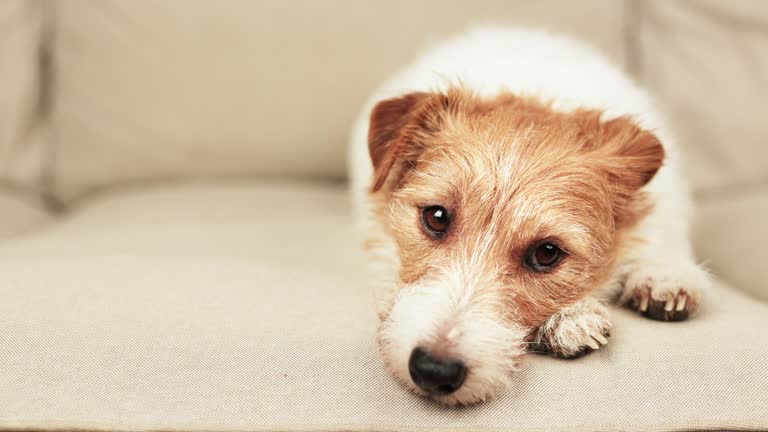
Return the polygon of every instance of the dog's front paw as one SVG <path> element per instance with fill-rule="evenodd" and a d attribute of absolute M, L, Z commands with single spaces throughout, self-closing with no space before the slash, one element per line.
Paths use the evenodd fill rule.
<path fill-rule="evenodd" d="M 535 336 L 534 349 L 538 351 L 542 351 L 557 357 L 566 358 L 575 358 L 593 351 L 606 344 L 613 324 L 609 320 L 607 308 L 600 302 L 593 298 L 587 298 L 558 312 L 548 319 L 546 323 L 540 327 Z"/>
<path fill-rule="evenodd" d="M 707 273 L 697 265 L 692 263 L 688 266 L 669 268 L 649 267 L 638 270 L 628 275 L 620 303 L 637 311 L 644 316 L 661 321 L 681 321 L 686 319 L 697 310 L 701 302 L 703 292 L 707 289 L 711 282 Z"/>

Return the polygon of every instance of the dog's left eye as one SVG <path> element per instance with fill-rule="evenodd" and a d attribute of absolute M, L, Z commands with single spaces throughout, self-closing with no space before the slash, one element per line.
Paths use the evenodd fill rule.
<path fill-rule="evenodd" d="M 448 212 L 443 206 L 430 206 L 422 209 L 422 223 L 427 233 L 437 238 L 441 238 L 445 236 L 450 225 L 450 217 Z"/>
<path fill-rule="evenodd" d="M 565 255 L 565 252 L 552 242 L 544 242 L 539 244 L 531 250 L 525 260 L 525 264 L 530 268 L 535 271 L 541 272 L 553 269 L 555 267 L 560 263 Z"/>

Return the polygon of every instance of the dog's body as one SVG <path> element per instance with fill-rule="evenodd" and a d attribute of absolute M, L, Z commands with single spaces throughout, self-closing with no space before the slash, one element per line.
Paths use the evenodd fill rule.
<path fill-rule="evenodd" d="M 381 323 L 379 338 L 382 353 L 393 374 L 410 389 L 451 405 L 481 401 L 505 383 L 525 349 L 533 347 L 569 358 L 604 345 L 612 324 L 603 301 L 616 301 L 662 321 L 683 319 L 698 306 L 709 281 L 706 273 L 694 262 L 688 237 L 689 199 L 678 168 L 678 153 L 647 95 L 594 51 L 569 39 L 536 32 L 481 28 L 435 47 L 397 75 L 373 95 L 356 124 L 351 141 L 352 188 L 366 242 L 371 278 Z"/>

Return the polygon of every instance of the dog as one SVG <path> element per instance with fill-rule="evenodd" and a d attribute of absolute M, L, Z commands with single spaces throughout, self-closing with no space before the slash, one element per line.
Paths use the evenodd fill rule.
<path fill-rule="evenodd" d="M 351 135 L 350 154 L 351 189 L 369 263 L 369 275 L 379 319 L 378 341 L 383 360 L 395 378 L 412 391 L 451 406 L 481 402 L 509 383 L 525 351 L 544 351 L 558 357 L 573 358 L 597 349 L 608 342 L 612 325 L 606 302 L 616 302 L 655 320 L 681 321 L 697 310 L 711 282 L 708 274 L 694 259 L 688 233 L 691 202 L 679 168 L 679 153 L 647 93 L 590 47 L 569 38 L 538 31 L 483 26 L 434 46 L 377 90 L 364 107 Z"/>

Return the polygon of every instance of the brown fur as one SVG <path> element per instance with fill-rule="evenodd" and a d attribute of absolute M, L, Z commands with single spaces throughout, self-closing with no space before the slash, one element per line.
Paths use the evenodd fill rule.
<path fill-rule="evenodd" d="M 375 175 L 372 190 L 378 206 L 376 217 L 383 218 L 396 242 L 401 264 L 400 284 L 416 281 L 430 270 L 458 260 L 473 260 L 488 282 L 483 288 L 498 298 L 502 315 L 525 327 L 539 327 L 550 315 L 582 298 L 607 277 L 625 240 L 625 232 L 647 214 L 649 204 L 639 189 L 655 176 L 665 155 L 656 137 L 624 117 L 602 122 L 600 111 L 582 110 L 558 112 L 545 103 L 504 93 L 490 99 L 482 99 L 458 87 L 443 93 L 414 93 L 379 103 L 372 111 L 369 144 Z M 535 273 L 522 264 L 527 252 L 542 239 L 555 242 L 569 254 L 552 272 Z M 423 232 L 419 210 L 432 204 L 446 207 L 454 218 L 448 236 L 437 240 Z"/>

